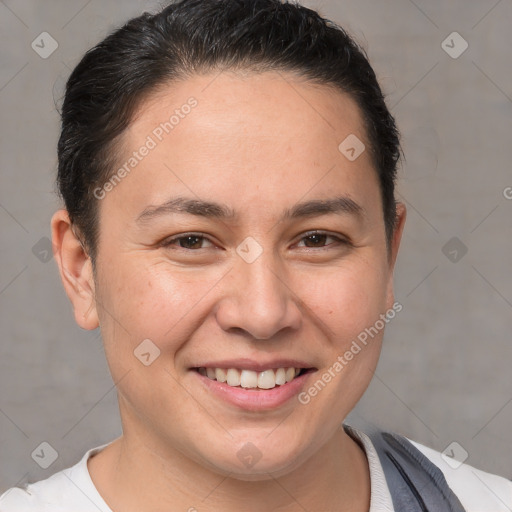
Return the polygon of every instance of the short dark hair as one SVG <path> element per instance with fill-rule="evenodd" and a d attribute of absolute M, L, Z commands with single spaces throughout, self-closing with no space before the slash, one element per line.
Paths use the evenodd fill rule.
<path fill-rule="evenodd" d="M 332 87 L 349 95 L 359 106 L 370 147 L 370 154 L 379 178 L 388 248 L 396 224 L 396 204 L 394 193 L 397 166 L 401 152 L 398 129 L 385 103 L 383 94 L 364 50 L 337 24 L 320 16 L 317 12 L 297 4 L 278 0 L 182 0 L 170 4 L 155 14 L 145 13 L 128 21 L 85 54 L 68 79 L 61 111 L 62 128 L 58 146 L 58 192 L 63 199 L 73 225 L 77 227 L 82 241 L 94 265 L 99 237 L 98 214 L 98 199 L 92 194 L 96 186 L 106 183 L 114 172 L 119 140 L 142 101 L 159 86 L 200 73 L 225 70 L 284 71 L 294 72 L 311 82 Z"/>

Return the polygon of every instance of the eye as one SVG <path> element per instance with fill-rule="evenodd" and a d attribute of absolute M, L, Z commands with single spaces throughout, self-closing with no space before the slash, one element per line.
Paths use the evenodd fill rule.
<path fill-rule="evenodd" d="M 163 241 L 161 244 L 162 247 L 170 248 L 174 247 L 190 251 L 194 251 L 205 248 L 207 248 L 202 245 L 205 241 L 212 245 L 211 241 L 202 234 L 198 233 L 189 233 L 182 235 L 176 236 Z M 301 246 L 309 249 L 320 248 L 329 248 L 329 246 L 349 245 L 349 243 L 346 239 L 320 231 L 314 231 L 305 234 L 300 240 L 299 242 L 306 241 L 306 246 Z M 332 239 L 336 242 L 325 245 L 328 239 Z"/>
<path fill-rule="evenodd" d="M 174 245 L 178 245 L 178 248 L 189 250 L 194 250 L 204 248 L 201 245 L 202 241 L 207 241 L 209 242 L 207 238 L 200 234 L 189 233 L 189 234 L 181 235 L 176 237 L 165 240 L 161 245 L 164 247 L 169 247 Z M 178 242 L 178 244 L 175 243 Z"/>
<path fill-rule="evenodd" d="M 340 237 L 332 235 L 331 234 L 319 231 L 315 231 L 305 234 L 300 240 L 310 241 L 311 245 L 307 245 L 304 247 L 311 248 L 315 248 L 317 247 L 324 248 L 323 245 L 326 241 L 326 239 L 333 239 L 336 241 L 334 245 L 338 245 L 342 244 L 347 245 L 350 243 L 348 241 Z M 333 245 L 332 243 L 327 246 Z"/>

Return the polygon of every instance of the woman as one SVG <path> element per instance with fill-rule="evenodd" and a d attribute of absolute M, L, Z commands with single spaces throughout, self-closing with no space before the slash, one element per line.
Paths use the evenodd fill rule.
<path fill-rule="evenodd" d="M 393 272 L 406 215 L 405 206 L 394 199 L 394 181 L 400 153 L 398 132 L 366 55 L 342 29 L 307 8 L 274 0 L 185 0 L 128 22 L 86 54 L 70 76 L 62 109 L 58 183 L 65 207 L 52 216 L 53 251 L 78 325 L 86 330 L 101 327 L 107 361 L 117 387 L 123 434 L 116 440 L 88 451 L 76 465 L 24 489 L 12 488 L 0 498 L 1 511 L 104 511 L 119 512 L 268 510 L 291 511 L 504 511 L 512 508 L 512 482 L 462 464 L 455 469 L 433 450 L 392 433 L 358 431 L 343 423 L 366 389 L 377 365 L 385 325 L 402 309 L 393 294 Z"/>

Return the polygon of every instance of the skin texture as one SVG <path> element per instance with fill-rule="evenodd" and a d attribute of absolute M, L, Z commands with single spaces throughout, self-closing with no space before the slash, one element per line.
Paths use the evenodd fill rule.
<path fill-rule="evenodd" d="M 101 327 L 108 364 L 117 390 L 124 434 L 88 462 L 92 480 L 113 511 L 206 510 L 210 511 L 325 510 L 368 511 L 370 492 L 368 463 L 363 451 L 340 426 L 368 386 L 379 358 L 383 330 L 369 342 L 317 396 L 304 406 L 295 397 L 272 411 L 247 412 L 212 395 L 189 368 L 211 361 L 240 357 L 262 362 L 281 357 L 303 360 L 319 370 L 308 378 L 310 385 L 348 350 L 353 340 L 393 305 L 393 270 L 405 219 L 405 205 L 398 204 L 398 223 L 388 256 L 379 184 L 367 150 L 350 162 L 337 147 L 351 133 L 369 146 L 358 108 L 350 96 L 323 86 L 315 86 L 289 73 L 238 74 L 225 72 L 193 77 L 161 88 L 144 102 L 123 138 L 119 159 L 120 165 L 147 140 L 152 131 L 193 96 L 198 103 L 100 202 L 100 230 L 96 276 L 90 261 L 74 234 L 65 210 L 58 210 L 51 220 L 55 257 L 78 324 L 85 329 Z M 146 207 L 158 205 L 177 195 L 223 203 L 240 214 L 237 221 L 168 214 L 139 225 L 135 219 Z M 280 222 L 282 212 L 305 200 L 329 198 L 346 195 L 365 209 L 364 217 L 331 214 Z M 148 337 L 161 351 L 149 367 L 134 356 L 134 349 Z M 246 263 L 235 250 L 250 235 L 264 251 L 253 263 Z M 243 466 L 236 453 L 250 441 L 262 455 L 252 468 Z M 205 239 L 163 247 L 161 241 L 191 232 L 204 234 Z M 329 232 L 315 244 L 304 235 L 313 229 Z M 350 241 L 341 244 L 330 235 Z"/>

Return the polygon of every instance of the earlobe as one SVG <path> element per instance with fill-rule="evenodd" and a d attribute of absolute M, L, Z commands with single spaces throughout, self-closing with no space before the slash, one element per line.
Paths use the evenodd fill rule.
<path fill-rule="evenodd" d="M 66 209 L 59 209 L 53 216 L 51 221 L 52 241 L 54 255 L 66 293 L 72 304 L 76 323 L 84 329 L 92 330 L 100 326 L 97 312 L 95 296 L 94 279 L 91 260 L 79 239 L 75 234 Z"/>

